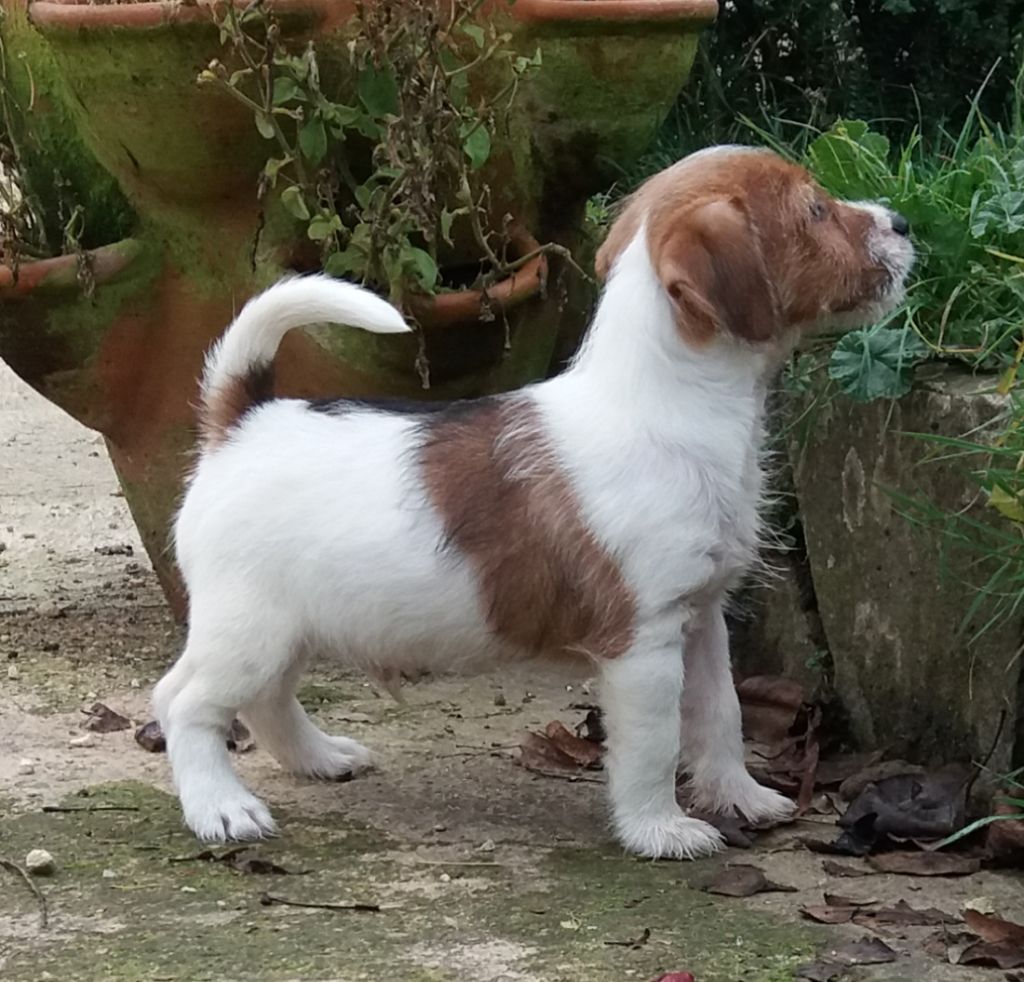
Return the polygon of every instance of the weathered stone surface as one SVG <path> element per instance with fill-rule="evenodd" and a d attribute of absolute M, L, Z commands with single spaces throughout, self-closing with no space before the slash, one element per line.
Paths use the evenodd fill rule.
<path fill-rule="evenodd" d="M 747 586 L 736 599 L 730 614 L 730 634 L 734 667 L 740 676 L 767 674 L 781 675 L 802 682 L 809 697 L 819 689 L 823 681 L 827 652 L 819 640 L 820 624 L 812 596 L 808 597 L 799 572 L 800 556 L 782 553 L 769 557 L 774 571 L 770 579 Z"/>
<path fill-rule="evenodd" d="M 1002 712 L 1008 717 L 990 766 L 1003 770 L 1011 765 L 1018 712 L 1020 620 L 989 627 L 973 645 L 968 640 L 985 619 L 985 611 L 963 625 L 976 594 L 969 584 L 984 582 L 984 570 L 969 567 L 970 557 L 942 549 L 942 533 L 908 523 L 887 489 L 931 501 L 949 513 L 969 509 L 977 518 L 990 516 L 965 470 L 945 461 L 923 461 L 935 447 L 908 434 L 929 432 L 961 437 L 997 415 L 1006 403 L 993 392 L 993 380 L 944 370 L 899 401 L 859 405 L 838 397 L 822 407 L 810 437 L 802 447 L 792 446 L 796 488 L 820 617 L 833 661 L 835 690 L 849 717 L 853 736 L 867 747 L 882 747 L 917 760 L 980 757 L 991 747 Z"/>

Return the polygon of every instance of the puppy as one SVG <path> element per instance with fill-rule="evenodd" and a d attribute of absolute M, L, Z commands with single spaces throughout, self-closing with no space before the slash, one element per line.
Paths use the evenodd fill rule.
<path fill-rule="evenodd" d="M 723 600 L 756 555 L 762 479 L 758 459 L 766 385 L 803 333 L 826 325 L 871 323 L 898 304 L 913 257 L 906 220 L 878 205 L 833 201 L 804 170 L 766 151 L 721 146 L 692 155 L 649 180 L 624 206 L 598 257 L 598 271 L 607 281 L 593 324 L 573 364 L 563 375 L 507 395 L 408 411 L 344 400 L 329 404 L 270 398 L 271 364 L 282 335 L 301 324 L 331 321 L 382 333 L 407 330 L 394 308 L 358 287 L 318 276 L 285 280 L 248 303 L 209 356 L 202 385 L 202 450 L 175 527 L 176 552 L 191 600 L 186 649 L 153 694 L 186 821 L 202 840 L 253 839 L 275 832 L 271 814 L 233 774 L 223 736 L 239 712 L 262 747 L 295 773 L 335 779 L 369 765 L 370 754 L 354 740 L 320 732 L 294 697 L 307 656 L 320 651 L 372 673 L 464 670 L 527 657 L 581 657 L 600 675 L 608 741 L 606 762 L 613 828 L 623 847 L 642 856 L 688 858 L 709 854 L 723 845 L 715 828 L 684 813 L 675 799 L 677 767 L 691 775 L 695 800 L 701 807 L 768 821 L 788 815 L 792 804 L 745 772 L 738 702 L 731 679 Z"/>

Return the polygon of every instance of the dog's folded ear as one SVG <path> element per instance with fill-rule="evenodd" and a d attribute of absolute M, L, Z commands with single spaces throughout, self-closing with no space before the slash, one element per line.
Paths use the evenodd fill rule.
<path fill-rule="evenodd" d="M 696 204 L 662 225 L 649 244 L 656 272 L 675 309 L 677 322 L 684 338 L 696 343 L 707 343 L 717 332 L 724 331 L 747 341 L 758 342 L 769 340 L 777 334 L 781 325 L 778 299 L 768 274 L 758 232 L 741 197 L 710 199 Z"/>

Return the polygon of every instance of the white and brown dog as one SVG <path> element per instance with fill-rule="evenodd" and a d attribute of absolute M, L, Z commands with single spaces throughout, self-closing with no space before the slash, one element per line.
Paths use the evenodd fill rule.
<path fill-rule="evenodd" d="M 328 406 L 268 397 L 270 366 L 283 333 L 302 324 L 335 322 L 383 333 L 408 330 L 393 307 L 358 287 L 320 276 L 286 280 L 249 302 L 209 356 L 202 389 L 202 452 L 176 524 L 176 548 L 191 602 L 187 646 L 154 695 L 187 824 L 204 840 L 253 839 L 275 831 L 268 809 L 235 777 L 225 749 L 225 732 L 237 712 L 284 768 L 332 779 L 366 767 L 371 755 L 356 741 L 320 732 L 294 697 L 308 655 L 321 651 L 377 675 L 425 669 L 448 671 L 530 657 L 582 656 L 600 676 L 608 739 L 607 767 L 614 831 L 627 850 L 651 857 L 696 857 L 721 847 L 718 831 L 682 811 L 674 794 L 677 767 L 688 771 L 698 804 L 763 821 L 788 815 L 792 803 L 753 781 L 744 766 L 738 701 L 732 683 L 722 602 L 757 552 L 762 479 L 758 457 L 766 386 L 803 332 L 825 325 L 870 323 L 898 304 L 913 257 L 905 219 L 877 205 L 834 201 L 804 170 L 766 151 L 721 146 L 692 155 L 648 181 L 627 203 L 597 258 L 606 285 L 586 342 L 565 374 L 507 395 L 405 412 L 343 400 Z"/>

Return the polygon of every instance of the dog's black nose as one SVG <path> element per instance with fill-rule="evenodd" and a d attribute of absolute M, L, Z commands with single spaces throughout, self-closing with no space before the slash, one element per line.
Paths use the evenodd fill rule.
<path fill-rule="evenodd" d="M 891 216 L 891 225 L 894 232 L 902 236 L 908 236 L 910 231 L 910 225 L 908 220 L 903 216 L 892 211 Z"/>

